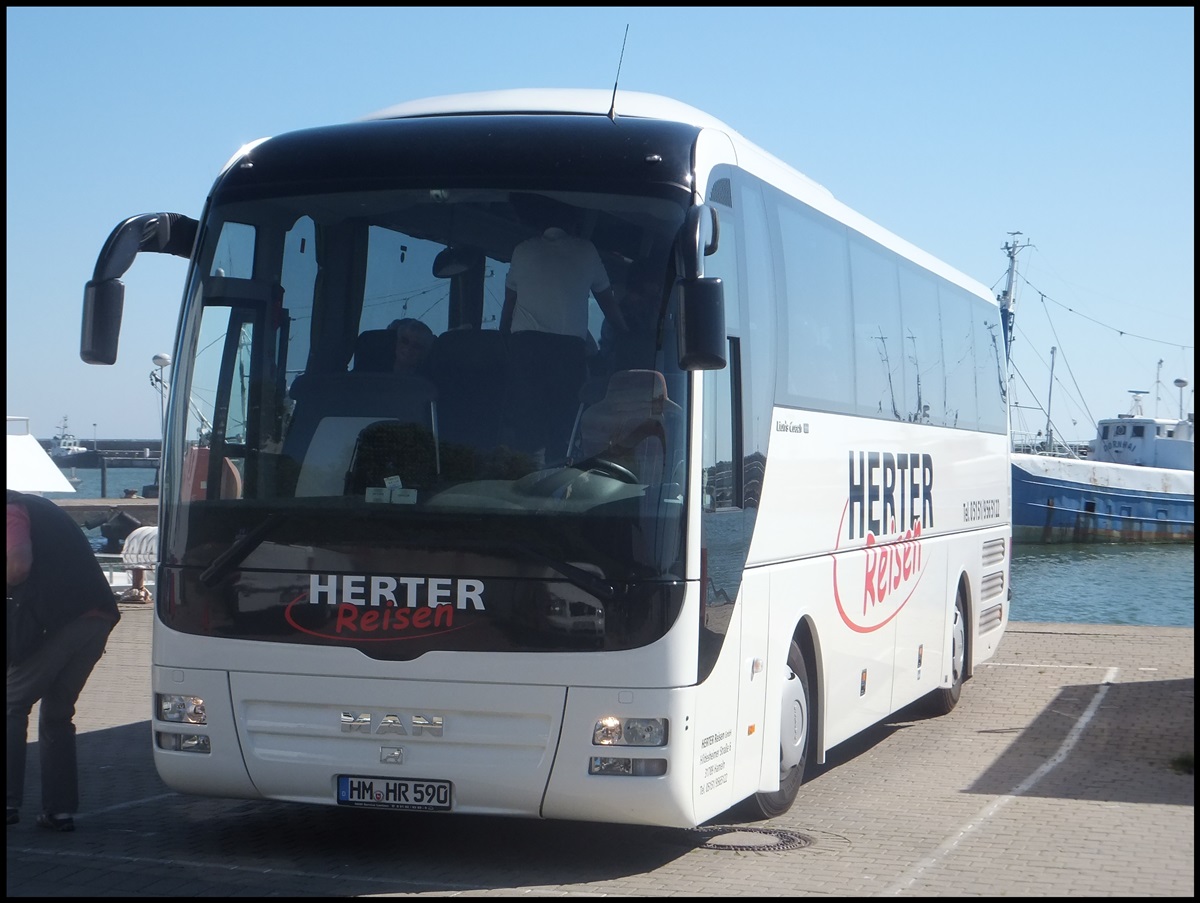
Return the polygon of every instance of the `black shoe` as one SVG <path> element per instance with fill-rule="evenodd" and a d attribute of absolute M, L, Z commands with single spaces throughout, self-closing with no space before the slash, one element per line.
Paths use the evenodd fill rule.
<path fill-rule="evenodd" d="M 44 813 L 39 815 L 36 822 L 38 826 L 44 828 L 58 832 L 70 832 L 74 830 L 74 824 L 72 816 L 56 816 L 49 813 Z"/>
<path fill-rule="evenodd" d="M 19 809 L 15 807 L 7 807 L 7 825 L 17 824 L 19 821 Z"/>

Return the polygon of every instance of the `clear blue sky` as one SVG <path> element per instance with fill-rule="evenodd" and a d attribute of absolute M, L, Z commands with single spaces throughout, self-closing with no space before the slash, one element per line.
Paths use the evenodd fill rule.
<path fill-rule="evenodd" d="M 1147 389 L 1146 412 L 1175 416 L 1181 401 L 1174 379 L 1188 379 L 1182 406 L 1194 411 L 1194 8 L 714 9 L 622 8 L 7 8 L 7 413 L 30 417 L 33 434 L 47 439 L 65 414 L 80 439 L 159 437 L 159 399 L 150 382 L 154 354 L 171 351 L 186 263 L 144 254 L 126 274 L 125 319 L 117 365 L 87 366 L 78 357 L 82 294 L 101 245 L 121 219 L 149 211 L 198 214 L 219 169 L 245 141 L 299 128 L 353 120 L 403 100 L 499 87 L 613 87 L 626 24 L 629 28 L 620 88 L 668 95 L 705 110 L 823 185 L 851 207 L 999 292 L 1007 263 L 1001 248 L 1014 230 L 1035 245 L 1019 254 L 1015 394 L 1020 404 L 1044 404 L 1050 383 L 1050 346 L 1057 346 L 1052 412 L 1057 432 L 1068 438 L 1090 438 L 1094 418 L 1128 410 L 1130 389 Z M 1028 429 L 1043 428 L 1044 414 L 1028 414 Z"/>

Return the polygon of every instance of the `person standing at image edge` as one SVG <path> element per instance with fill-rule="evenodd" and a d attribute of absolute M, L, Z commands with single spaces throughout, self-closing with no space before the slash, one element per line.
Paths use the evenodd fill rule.
<path fill-rule="evenodd" d="M 76 730 L 73 720 L 77 699 L 105 649 L 108 637 L 121 617 L 116 600 L 83 530 L 56 503 L 41 497 L 8 490 L 6 524 L 8 620 L 7 629 L 7 825 L 18 824 L 24 792 L 28 718 L 33 705 L 40 700 L 38 745 L 41 768 L 41 812 L 36 824 L 53 831 L 72 831 L 79 806 Z"/>

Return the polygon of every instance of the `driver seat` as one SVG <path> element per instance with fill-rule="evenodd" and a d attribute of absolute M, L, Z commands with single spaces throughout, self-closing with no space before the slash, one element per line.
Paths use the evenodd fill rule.
<path fill-rule="evenodd" d="M 664 375 L 658 370 L 619 370 L 610 377 L 604 397 L 581 413 L 579 423 L 579 459 L 598 456 L 625 466 L 634 473 L 642 484 L 655 484 L 663 482 L 682 418 L 682 409 L 667 397 Z"/>

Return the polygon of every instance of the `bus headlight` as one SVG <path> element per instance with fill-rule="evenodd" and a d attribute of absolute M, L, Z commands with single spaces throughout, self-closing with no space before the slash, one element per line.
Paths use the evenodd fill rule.
<path fill-rule="evenodd" d="M 593 733 L 593 745 L 606 746 L 637 746 L 650 747 L 666 745 L 668 734 L 668 720 L 661 718 L 621 718 L 617 716 L 604 716 L 596 722 Z"/>
<path fill-rule="evenodd" d="M 589 761 L 588 773 L 594 775 L 639 776 L 660 776 L 665 774 L 667 769 L 667 761 L 663 759 L 648 759 L 609 757 L 592 757 Z"/>
<path fill-rule="evenodd" d="M 194 752 L 206 754 L 211 754 L 211 746 L 210 739 L 207 735 L 187 734 L 177 734 L 165 732 L 156 732 L 156 744 L 160 749 L 183 752 Z"/>
<path fill-rule="evenodd" d="M 198 697 L 182 695 L 164 694 L 156 694 L 157 719 L 168 722 L 196 724 L 207 724 L 204 699 Z"/>

